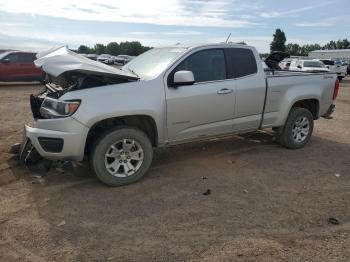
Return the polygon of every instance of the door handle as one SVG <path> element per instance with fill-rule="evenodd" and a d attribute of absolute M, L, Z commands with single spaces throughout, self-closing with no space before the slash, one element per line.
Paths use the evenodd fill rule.
<path fill-rule="evenodd" d="M 218 91 L 217 90 L 217 94 L 228 94 L 233 92 L 233 89 L 224 88 Z"/>

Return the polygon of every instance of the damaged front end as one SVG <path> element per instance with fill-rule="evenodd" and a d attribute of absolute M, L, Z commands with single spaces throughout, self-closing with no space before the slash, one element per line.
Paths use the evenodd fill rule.
<path fill-rule="evenodd" d="M 46 87 L 44 91 L 36 95 L 31 95 L 30 101 L 34 119 L 45 118 L 40 111 L 40 109 L 45 98 L 59 99 L 65 93 L 77 90 L 100 87 L 101 86 L 118 84 L 132 81 L 136 81 L 140 78 L 134 74 L 89 59 L 73 52 L 65 47 L 61 47 L 56 49 L 52 49 L 48 51 L 42 52 L 37 54 L 38 59 L 34 61 L 35 65 L 43 70 L 46 74 Z"/>
<path fill-rule="evenodd" d="M 19 153 L 21 162 L 30 167 L 35 165 L 44 163 L 46 169 L 49 165 L 46 159 L 53 160 L 80 160 L 75 156 L 80 155 L 81 146 L 74 143 L 79 135 L 85 135 L 87 132 L 86 128 L 79 126 L 80 124 L 73 119 L 69 118 L 78 109 L 81 102 L 80 100 L 70 100 L 66 101 L 60 98 L 66 93 L 79 90 L 123 83 L 134 81 L 138 81 L 139 78 L 133 74 L 89 59 L 73 52 L 64 47 L 58 48 L 37 54 L 38 59 L 34 62 L 36 66 L 41 68 L 46 74 L 45 83 L 45 89 L 41 92 L 30 96 L 30 104 L 32 113 L 35 120 L 34 127 L 25 126 L 24 133 L 24 138 L 21 145 L 15 145 L 10 152 L 15 153 Z M 57 121 L 54 127 L 52 120 Z"/>

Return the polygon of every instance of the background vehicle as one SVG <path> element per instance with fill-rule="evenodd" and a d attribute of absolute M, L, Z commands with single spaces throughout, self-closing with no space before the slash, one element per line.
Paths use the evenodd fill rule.
<path fill-rule="evenodd" d="M 249 132 L 264 128 L 273 128 L 277 133 L 280 143 L 287 148 L 296 149 L 305 146 L 312 134 L 314 121 L 320 117 L 330 115 L 334 109 L 333 103 L 338 93 L 339 85 L 336 74 L 330 73 L 314 73 L 263 69 L 263 65 L 258 53 L 254 47 L 231 44 L 211 44 L 213 45 L 173 46 L 152 49 L 137 57 L 120 70 L 84 58 L 65 48 L 40 56 L 35 63 L 49 74 L 61 79 L 64 84 L 57 85 L 47 84 L 47 91 L 31 98 L 31 108 L 35 119 L 34 126 L 25 126 L 25 141 L 20 159 L 30 160 L 35 151 L 48 160 L 73 160 L 80 161 L 87 155 L 94 171 L 99 179 L 108 185 L 117 186 L 135 182 L 143 177 L 151 165 L 153 154 L 152 148 L 195 141 L 239 133 Z M 273 62 L 270 56 L 266 65 L 277 65 L 280 60 Z M 26 150 L 28 145 L 33 145 L 33 150 Z"/>
<path fill-rule="evenodd" d="M 0 81 L 44 81 L 44 72 L 40 69 L 35 66 L 33 61 L 36 59 L 36 53 L 29 52 L 13 51 L 7 51 L 9 52 L 4 52 L 0 54 Z"/>
<path fill-rule="evenodd" d="M 104 63 L 109 65 L 114 63 L 114 60 L 112 56 L 108 54 L 102 54 L 98 56 L 97 61 L 100 62 Z"/>
<path fill-rule="evenodd" d="M 133 56 L 123 55 L 118 55 L 115 59 L 115 61 L 114 59 L 115 64 L 119 64 L 124 65 L 131 61 L 134 57 Z"/>
<path fill-rule="evenodd" d="M 87 54 L 87 58 L 88 58 L 92 60 L 97 61 L 98 55 L 96 54 Z"/>
<path fill-rule="evenodd" d="M 293 60 L 290 65 L 289 68 L 289 70 L 301 71 L 308 72 L 326 72 L 330 71 L 321 61 L 311 60 Z"/>
<path fill-rule="evenodd" d="M 289 70 L 290 64 L 291 64 L 291 60 L 289 58 L 288 60 L 284 60 L 279 63 L 280 68 L 284 70 Z"/>
<path fill-rule="evenodd" d="M 332 72 L 336 73 L 338 77 L 339 81 L 340 81 L 345 77 L 347 72 L 346 71 L 346 67 L 342 65 L 340 61 L 336 61 L 329 59 L 315 59 L 322 62 L 323 62 L 328 69 Z"/>

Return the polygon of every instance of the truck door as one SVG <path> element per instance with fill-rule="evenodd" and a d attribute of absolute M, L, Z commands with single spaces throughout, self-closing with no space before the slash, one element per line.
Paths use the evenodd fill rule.
<path fill-rule="evenodd" d="M 179 141 L 188 139 L 205 137 L 210 135 L 228 133 L 232 132 L 235 98 L 235 86 L 234 81 L 228 79 L 227 76 L 225 57 L 223 49 L 205 49 L 207 50 L 198 51 L 191 54 L 180 63 L 169 75 L 167 80 L 168 84 L 166 91 L 167 115 L 168 138 L 170 142 Z M 172 87 L 169 83 L 173 82 L 173 77 L 174 73 L 183 70 L 192 71 L 196 82 L 192 85 L 188 85 L 176 87 Z"/>
<path fill-rule="evenodd" d="M 36 59 L 35 54 L 36 53 L 22 53 L 20 58 L 22 70 L 23 70 L 23 77 L 28 80 L 34 80 L 34 79 L 39 77 L 41 72 L 42 71 L 37 68 L 36 68 L 33 61 Z"/>
<path fill-rule="evenodd" d="M 1 74 L 4 76 L 4 79 L 9 80 L 16 80 L 21 74 L 21 69 L 19 65 L 19 57 L 18 53 L 11 53 L 2 59 L 1 72 L 2 70 Z"/>
<path fill-rule="evenodd" d="M 242 47 L 243 48 L 229 48 L 225 49 L 227 60 L 228 58 L 228 65 L 229 77 L 235 78 L 236 92 L 236 98 L 234 118 L 233 129 L 235 131 L 257 129 L 260 123 L 265 99 L 266 86 L 265 79 L 265 73 L 257 70 L 262 70 L 262 65 L 258 66 L 256 61 L 260 61 L 260 58 L 255 55 L 251 49 Z"/>

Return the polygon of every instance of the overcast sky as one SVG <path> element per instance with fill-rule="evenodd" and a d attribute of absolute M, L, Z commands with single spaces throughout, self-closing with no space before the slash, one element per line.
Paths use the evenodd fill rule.
<path fill-rule="evenodd" d="M 0 0 L 0 48 L 12 48 L 28 50 L 41 50 L 52 46 L 67 45 L 71 48 L 76 48 L 81 44 L 92 46 L 96 43 L 107 43 L 113 41 L 131 41 L 136 40 L 145 45 L 158 46 L 179 43 L 194 43 L 217 42 L 225 41 L 228 34 L 232 33 L 231 40 L 235 42 L 244 41 L 249 44 L 257 47 L 260 52 L 268 52 L 272 36 L 276 28 L 281 28 L 286 34 L 287 42 L 324 44 L 329 41 L 344 38 L 350 38 L 350 0 L 295 0 L 291 1 L 261 0 L 220 0 L 216 1 L 198 0 L 108 0 L 101 1 L 95 0 Z"/>

